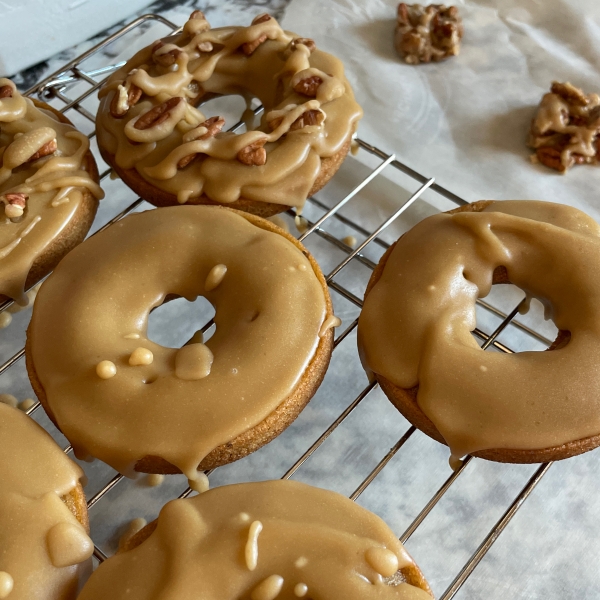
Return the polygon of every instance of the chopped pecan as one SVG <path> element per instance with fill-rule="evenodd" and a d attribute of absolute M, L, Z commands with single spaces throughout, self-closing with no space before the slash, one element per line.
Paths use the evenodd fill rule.
<path fill-rule="evenodd" d="M 289 46 L 292 51 L 296 50 L 296 46 L 300 44 L 306 46 L 311 54 L 316 48 L 316 44 L 313 39 L 307 38 L 296 38 L 290 42 L 290 46 Z"/>
<path fill-rule="evenodd" d="M 203 12 L 199 10 L 196 10 L 192 12 L 189 18 L 192 19 L 205 19 L 205 16 Z"/>
<path fill-rule="evenodd" d="M 168 67 L 172 66 L 176 62 L 182 51 L 178 48 L 174 48 L 167 52 L 158 54 L 158 51 L 166 45 L 160 40 L 153 45 L 151 53 L 153 61 L 157 64 L 164 67 Z"/>
<path fill-rule="evenodd" d="M 135 106 L 142 96 L 142 90 L 134 84 L 125 82 L 125 89 L 127 89 L 127 101 L 121 105 L 120 90 L 117 90 L 113 97 L 110 106 L 110 112 L 113 118 L 119 119 L 124 117 L 132 106 Z"/>
<path fill-rule="evenodd" d="M 266 162 L 266 149 L 263 147 L 267 140 L 265 138 L 252 143 L 240 150 L 236 155 L 237 160 L 246 165 L 251 166 L 263 166 Z"/>
<path fill-rule="evenodd" d="M 408 7 L 406 3 L 403 2 L 398 5 L 397 14 L 397 19 L 399 24 L 408 25 L 410 24 L 410 20 L 408 11 Z"/>
<path fill-rule="evenodd" d="M 194 139 L 205 140 L 215 136 L 216 134 L 220 132 L 226 120 L 219 116 L 215 116 L 208 119 L 199 125 L 198 128 L 203 127 L 207 129 L 207 132 Z M 183 169 L 193 161 L 196 157 L 198 153 L 193 153 L 180 159 L 177 165 L 179 169 Z"/>
<path fill-rule="evenodd" d="M 252 55 L 257 48 L 263 43 L 267 40 L 267 35 L 263 33 L 259 37 L 252 41 L 242 44 L 241 49 L 244 54 L 248 56 Z M 258 16 L 252 21 L 252 25 L 256 25 L 271 20 L 271 16 L 265 13 Z"/>
<path fill-rule="evenodd" d="M 199 52 L 203 53 L 207 53 L 212 51 L 213 49 L 213 44 L 209 41 L 206 41 L 198 43 L 197 48 Z"/>
<path fill-rule="evenodd" d="M 5 85 L 0 87 L 0 99 L 13 97 L 13 90 L 11 86 L 9 85 Z"/>
<path fill-rule="evenodd" d="M 56 139 L 51 140 L 45 144 L 34 153 L 26 162 L 31 162 L 52 154 L 57 151 L 57 143 Z"/>
<path fill-rule="evenodd" d="M 292 123 L 289 129 L 291 131 L 300 129 L 306 126 L 319 125 L 324 121 L 325 115 L 322 110 L 313 109 L 305 112 Z M 276 130 L 283 121 L 283 117 L 279 117 L 268 122 L 272 130 Z"/>
<path fill-rule="evenodd" d="M 251 25 L 255 25 L 271 20 L 271 16 L 270 15 L 266 13 L 262 13 L 253 19 Z"/>
<path fill-rule="evenodd" d="M 318 88 L 321 84 L 323 82 L 322 78 L 316 75 L 300 80 L 294 87 L 294 91 L 300 94 L 311 97 L 315 97 L 317 93 Z"/>
<path fill-rule="evenodd" d="M 180 102 L 184 101 L 182 97 L 174 97 L 161 104 L 154 107 L 147 112 L 141 115 L 134 124 L 134 129 L 141 130 L 146 130 L 159 125 L 168 119 L 172 110 L 178 106 Z"/>
<path fill-rule="evenodd" d="M 552 83 L 551 92 L 558 95 L 571 104 L 578 106 L 586 106 L 590 102 L 581 89 L 577 88 L 568 82 L 564 83 L 556 81 Z"/>
<path fill-rule="evenodd" d="M 536 154 L 540 163 L 544 164 L 546 166 L 556 170 L 560 172 L 566 172 L 566 167 L 562 164 L 561 153 L 558 149 L 550 147 L 541 147 L 536 150 Z"/>
<path fill-rule="evenodd" d="M 266 34 L 262 34 L 253 41 L 242 44 L 241 49 L 243 53 L 247 56 L 252 55 L 257 48 L 268 39 Z"/>
<path fill-rule="evenodd" d="M 29 196 L 24 193 L 7 193 L 1 196 L 0 195 L 0 200 L 5 203 L 5 213 L 6 217 L 13 219 L 21 217 L 23 215 Z"/>

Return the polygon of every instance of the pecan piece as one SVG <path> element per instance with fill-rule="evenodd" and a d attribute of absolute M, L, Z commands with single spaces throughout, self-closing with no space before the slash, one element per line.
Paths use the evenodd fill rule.
<path fill-rule="evenodd" d="M 221 116 L 214 116 L 201 123 L 198 127 L 203 127 L 207 129 L 207 132 L 194 139 L 201 140 L 205 140 L 215 136 L 216 134 L 220 132 L 226 121 Z M 180 159 L 177 165 L 179 169 L 183 169 L 195 159 L 198 153 L 193 153 Z"/>
<path fill-rule="evenodd" d="M 146 130 L 159 125 L 168 119 L 172 110 L 178 106 L 180 102 L 184 101 L 182 97 L 174 97 L 161 104 L 154 107 L 147 112 L 141 115 L 134 124 L 134 129 L 141 130 Z"/>
<path fill-rule="evenodd" d="M 565 172 L 566 168 L 563 164 L 561 158 L 561 153 L 558 149 L 550 147 L 541 147 L 536 150 L 536 154 L 539 162 L 550 168 L 554 169 L 560 172 Z"/>
<path fill-rule="evenodd" d="M 253 19 L 251 25 L 256 25 L 270 20 L 271 16 L 267 13 L 262 13 Z"/>
<path fill-rule="evenodd" d="M 558 95 L 565 100 L 570 103 L 577 106 L 586 106 L 590 102 L 581 89 L 577 88 L 568 82 L 564 83 L 558 82 L 552 82 L 551 92 Z"/>
<path fill-rule="evenodd" d="M 262 34 L 253 41 L 242 44 L 241 48 L 243 53 L 247 56 L 252 55 L 257 48 L 268 39 L 266 34 Z"/>
<path fill-rule="evenodd" d="M 13 90 L 11 86 L 9 85 L 5 85 L 0 87 L 0 99 L 13 97 Z"/>
<path fill-rule="evenodd" d="M 236 158 L 243 164 L 250 166 L 261 166 L 265 164 L 267 155 L 264 147 L 263 147 L 267 140 L 265 139 L 258 140 L 241 149 L 237 154 Z"/>
<path fill-rule="evenodd" d="M 153 45 L 151 52 L 153 61 L 157 64 L 164 67 L 169 67 L 175 64 L 182 51 L 178 48 L 174 48 L 167 52 L 159 54 L 157 52 L 166 45 L 160 40 Z"/>
<path fill-rule="evenodd" d="M 406 25 L 410 25 L 410 20 L 408 11 L 408 7 L 406 3 L 403 2 L 398 5 L 397 14 L 397 19 L 399 24 Z"/>
<path fill-rule="evenodd" d="M 291 124 L 289 130 L 292 131 L 300 129 L 306 126 L 319 125 L 324 121 L 325 115 L 322 110 L 312 109 L 304 113 Z M 283 117 L 279 117 L 269 122 L 272 131 L 276 129 L 282 124 Z"/>
<path fill-rule="evenodd" d="M 127 98 L 125 103 L 121 103 L 121 96 L 119 88 L 114 95 L 110 105 L 110 113 L 113 118 L 119 119 L 124 117 L 132 106 L 136 105 L 143 93 L 139 87 L 132 83 L 129 84 L 125 83 L 125 88 L 127 91 Z"/>
<path fill-rule="evenodd" d="M 318 88 L 323 81 L 321 77 L 315 75 L 301 80 L 292 88 L 298 93 L 307 96 L 311 97 L 315 97 L 317 93 Z"/>
<path fill-rule="evenodd" d="M 241 49 L 244 54 L 248 56 L 252 55 L 257 48 L 263 43 L 267 40 L 267 35 L 263 33 L 259 37 L 252 41 L 242 44 Z M 271 20 L 271 16 L 266 13 L 263 13 L 255 18 L 252 22 L 252 25 L 256 25 Z"/>
<path fill-rule="evenodd" d="M 57 143 L 56 139 L 51 140 L 45 144 L 25 162 L 31 162 L 52 154 L 57 151 Z"/>
<path fill-rule="evenodd" d="M 205 16 L 203 12 L 199 10 L 196 10 L 192 12 L 189 18 L 190 19 L 205 19 Z"/>
<path fill-rule="evenodd" d="M 289 46 L 292 51 L 296 51 L 296 46 L 300 44 L 306 46 L 309 50 L 311 54 L 316 48 L 316 44 L 315 41 L 309 38 L 296 38 L 290 42 L 290 46 Z"/>
<path fill-rule="evenodd" d="M 0 198 L 5 204 L 5 213 L 6 217 L 13 219 L 21 217 L 23 215 L 29 196 L 24 193 L 7 193 L 0 197 Z"/>
<path fill-rule="evenodd" d="M 207 53 L 212 51 L 213 49 L 213 44 L 209 41 L 206 41 L 198 43 L 197 48 L 199 52 L 203 53 Z"/>

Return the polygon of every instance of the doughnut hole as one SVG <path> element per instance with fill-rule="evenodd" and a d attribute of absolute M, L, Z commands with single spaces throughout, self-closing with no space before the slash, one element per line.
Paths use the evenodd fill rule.
<path fill-rule="evenodd" d="M 260 116 L 256 116 L 252 113 L 262 102 L 249 93 L 246 97 L 237 94 L 217 96 L 200 103 L 198 107 L 207 118 L 214 116 L 220 116 L 226 121 L 223 130 L 224 132 L 239 122 L 244 122 L 235 133 L 240 133 L 258 128 L 260 121 Z"/>
<path fill-rule="evenodd" d="M 191 302 L 181 297 L 168 300 L 161 305 L 152 310 L 148 318 L 147 337 L 152 341 L 165 347 L 180 348 L 188 343 L 194 335 L 205 327 L 215 317 L 215 309 L 206 298 L 199 296 L 195 301 Z M 211 325 L 203 334 L 204 343 L 214 334 L 215 326 Z"/>
<path fill-rule="evenodd" d="M 529 309 L 523 313 L 518 313 L 507 327 L 500 333 L 496 339 L 499 343 L 509 348 L 515 352 L 555 350 L 566 346 L 570 339 L 570 331 L 559 331 L 551 319 L 545 319 L 545 309 L 543 304 L 535 298 L 530 298 Z M 496 268 L 493 275 L 493 285 L 489 295 L 481 299 L 483 303 L 488 304 L 508 315 L 521 301 L 526 299 L 526 292 L 510 282 L 505 267 L 501 266 Z M 478 329 L 489 335 L 499 326 L 504 318 L 479 303 L 476 309 Z M 549 342 L 544 342 L 534 335 L 528 332 L 525 327 L 541 334 Z M 482 345 L 486 342 L 475 335 L 477 342 Z M 492 346 L 488 350 L 503 351 L 499 348 Z M 467 280 L 469 274 L 465 273 Z"/>

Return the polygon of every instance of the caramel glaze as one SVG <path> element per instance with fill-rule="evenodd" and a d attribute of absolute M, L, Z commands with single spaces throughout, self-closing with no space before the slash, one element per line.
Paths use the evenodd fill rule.
<path fill-rule="evenodd" d="M 359 350 L 366 370 L 408 392 L 417 387 L 417 405 L 447 441 L 454 459 L 488 449 L 550 449 L 600 434 L 600 378 L 595 360 L 600 334 L 600 226 L 583 212 L 567 206 L 537 201 L 483 202 L 478 211 L 430 216 L 401 237 L 389 255 L 380 278 L 368 291 L 358 327 Z M 547 315 L 561 331 L 561 342 L 550 352 L 523 352 L 511 355 L 482 351 L 471 334 L 476 325 L 475 300 L 490 293 L 494 272 L 504 266 L 508 280 L 542 302 Z M 591 448 L 585 445 L 578 452 Z"/>
<path fill-rule="evenodd" d="M 221 207 L 189 206 L 165 208 L 129 216 L 92 238 L 69 254 L 40 288 L 28 334 L 28 368 L 41 385 L 51 414 L 79 456 L 90 455 L 100 458 L 124 474 L 131 475 L 137 461 L 149 456 L 165 459 L 193 481 L 198 478 L 197 467 L 211 451 L 262 422 L 295 390 L 315 353 L 331 342 L 331 304 L 308 257 L 280 231 L 268 222 Z M 200 333 L 190 331 L 190 342 L 182 348 L 166 348 L 147 339 L 147 315 L 168 297 L 181 296 L 191 301 L 201 294 L 215 306 L 216 333 L 204 344 Z M 96 365 L 110 360 L 115 368 L 106 373 Z M 266 224 L 264 229 L 252 223 L 249 219 Z"/>
<path fill-rule="evenodd" d="M 91 569 L 90 559 L 94 546 L 86 533 L 87 521 L 84 514 L 78 519 L 64 501 L 79 488 L 79 480 L 83 474 L 82 470 L 66 456 L 47 433 L 29 417 L 14 408 L 0 403 L 0 537 L 0 572 L 9 575 L 4 578 L 11 582 L 12 589 L 6 597 L 12 600 L 74 600 L 81 580 Z"/>
<path fill-rule="evenodd" d="M 0 90 L 10 90 L 10 94 L 0 98 L 0 224 L 0 294 L 11 298 L 22 304 L 28 303 L 25 293 L 26 280 L 33 264 L 55 239 L 65 231 L 76 216 L 88 193 L 99 199 L 104 195 L 96 180 L 98 174 L 89 172 L 89 139 L 71 125 L 63 122 L 50 110 L 36 106 L 33 101 L 20 95 L 13 83 L 7 79 L 0 79 Z M 22 215 L 10 219 L 7 215 L 8 205 L 7 196 L 13 194 L 27 197 Z M 47 144 L 45 151 L 54 150 L 37 159 L 31 159 Z"/>
<path fill-rule="evenodd" d="M 199 598 L 206 600 L 290 600 L 303 597 L 309 600 L 326 599 L 362 600 L 381 598 L 404 600 L 431 600 L 429 589 L 418 568 L 398 540 L 380 518 L 339 494 L 291 481 L 269 481 L 220 487 L 194 498 L 169 502 L 162 510 L 157 523 L 149 524 L 150 537 L 144 529 L 137 535 L 146 538 L 139 546 L 111 557 L 100 566 L 83 589 L 80 600 L 131 598 L 130 590 L 135 590 L 135 600 Z"/>
<path fill-rule="evenodd" d="M 298 36 L 282 30 L 273 17 L 247 27 L 227 27 L 214 30 L 197 10 L 185 25 L 181 34 L 164 40 L 164 46 L 158 50 L 147 48 L 140 51 L 123 67 L 112 75 L 101 91 L 97 131 L 100 148 L 122 170 L 134 169 L 145 181 L 177 198 L 180 203 L 200 203 L 203 196 L 224 205 L 243 199 L 301 208 L 319 173 L 322 159 L 333 156 L 347 145 L 362 111 L 356 102 L 340 61 L 324 52 L 294 41 Z M 265 109 L 260 128 L 239 134 L 222 132 L 212 135 L 203 125 L 207 118 L 193 105 L 222 94 L 242 94 L 248 99 L 259 98 Z M 164 122 L 144 130 L 136 129 L 137 120 L 151 109 L 173 98 L 184 98 Z M 261 166 L 244 164 L 235 158 L 241 150 L 255 143 L 266 148 L 266 163 Z M 293 90 L 300 81 L 316 76 L 323 80 L 314 93 L 306 96 Z M 299 120 L 310 110 L 322 123 L 298 127 Z M 134 105 L 126 100 L 133 85 L 141 90 L 142 96 Z M 248 57 L 241 48 L 259 39 L 265 39 Z M 174 53 L 174 65 L 160 65 L 167 53 Z M 186 167 L 178 166 L 188 157 L 194 158 Z"/>

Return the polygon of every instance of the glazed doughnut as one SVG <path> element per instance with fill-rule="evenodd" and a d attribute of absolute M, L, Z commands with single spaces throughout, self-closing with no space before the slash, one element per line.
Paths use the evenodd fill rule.
<path fill-rule="evenodd" d="M 26 346 L 27 367 L 34 389 L 47 412 L 72 444 L 78 456 L 93 455 L 126 475 L 133 472 L 184 473 L 192 483 L 199 477 L 197 469 L 209 469 L 241 458 L 273 439 L 294 420 L 318 388 L 329 362 L 333 341 L 333 327 L 337 326 L 326 284 L 316 262 L 296 239 L 264 219 L 222 207 L 189 206 L 164 208 L 130 216 L 89 239 L 63 261 L 41 287 L 34 308 Z M 190 331 L 190 342 L 181 349 L 163 347 L 147 338 L 148 312 L 174 296 L 194 299 L 201 294 L 215 307 L 216 332 L 204 345 L 200 332 Z"/>
<path fill-rule="evenodd" d="M 67 252 L 83 240 L 93 221 L 99 200 L 104 195 L 98 184 L 97 167 L 90 151 L 88 138 L 73 127 L 69 120 L 46 104 L 23 97 L 9 79 L 0 79 L 0 200 L 2 215 L 0 233 L 0 302 L 10 298 L 21 304 L 27 304 L 26 290 L 48 274 Z"/>
<path fill-rule="evenodd" d="M 150 600 L 177 589 L 178 598 L 192 598 L 200 588 L 204 600 L 236 600 L 243 597 L 258 600 L 326 599 L 363 600 L 382 598 L 404 600 L 431 600 L 432 596 L 421 572 L 397 538 L 380 518 L 339 494 L 292 481 L 279 480 L 223 486 L 190 499 L 171 501 L 163 508 L 157 521 L 152 522 L 131 539 L 125 550 L 106 560 L 92 576 L 82 592 L 79 600 L 126 599 L 131 588 L 136 590 L 136 600 Z"/>
<path fill-rule="evenodd" d="M 69 459 L 46 432 L 29 417 L 19 410 L 0 403 L 0 536 L 0 597 L 12 600 L 74 600 L 84 578 L 91 570 L 90 558 L 93 552 L 93 544 L 87 533 L 89 529 L 85 497 L 79 481 L 84 472 Z"/>
<path fill-rule="evenodd" d="M 422 431 L 450 447 L 453 464 L 467 454 L 502 462 L 533 463 L 566 458 L 592 449 L 600 444 L 600 377 L 596 358 L 600 344 L 600 277 L 596 276 L 600 258 L 600 226 L 582 211 L 563 205 L 534 201 L 483 201 L 427 218 L 405 234 L 385 253 L 370 279 L 358 328 L 359 347 L 363 363 L 395 406 Z M 545 307 L 546 318 L 552 318 L 560 332 L 548 352 L 529 351 L 512 354 L 482 351 L 470 332 L 476 327 L 475 300 L 487 296 L 493 283 L 512 283 L 526 292 L 528 299 L 537 298 Z"/>
<path fill-rule="evenodd" d="M 284 211 L 292 206 L 301 209 L 307 197 L 323 187 L 345 158 L 362 111 L 356 102 L 340 61 L 315 47 L 314 41 L 283 31 L 275 19 L 267 15 L 258 16 L 249 27 L 227 27 L 212 30 L 201 12 L 195 10 L 179 35 L 169 37 L 141 51 L 111 76 L 99 94 L 101 100 L 97 120 L 98 143 L 104 158 L 130 187 L 143 198 L 157 206 L 184 204 L 223 204 L 265 217 Z M 265 108 L 260 127 L 238 134 L 222 132 L 224 121 L 219 115 L 208 118 L 195 107 L 213 97 L 227 94 L 243 95 L 249 104 L 246 114 L 251 115 L 250 100 L 258 97 Z"/>

